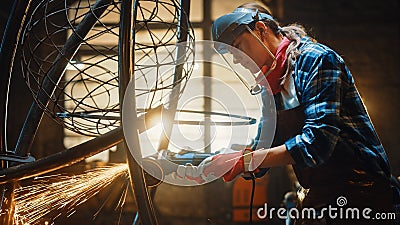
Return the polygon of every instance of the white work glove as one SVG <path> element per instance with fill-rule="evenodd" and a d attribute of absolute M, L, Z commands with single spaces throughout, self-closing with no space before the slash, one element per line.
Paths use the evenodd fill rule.
<path fill-rule="evenodd" d="M 197 166 L 195 166 L 189 163 L 185 165 L 179 165 L 176 172 L 176 176 L 180 178 L 192 180 L 199 184 L 200 184 L 212 181 L 224 175 L 232 169 L 242 156 L 242 151 L 235 151 L 231 149 L 222 149 L 218 154 L 209 157 L 205 159 Z"/>

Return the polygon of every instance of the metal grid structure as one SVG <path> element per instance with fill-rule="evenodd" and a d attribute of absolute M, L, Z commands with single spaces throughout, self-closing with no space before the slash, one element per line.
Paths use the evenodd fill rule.
<path fill-rule="evenodd" d="M 65 0 L 43 0 L 37 5 L 29 19 L 22 37 L 22 65 L 25 79 L 38 105 L 42 109 L 56 121 L 72 131 L 89 136 L 97 136 L 105 133 L 119 126 L 119 107 L 118 52 L 119 18 L 121 1 L 104 1 L 100 4 L 87 0 L 78 0 L 71 5 Z M 134 45 L 135 51 L 135 65 L 134 69 L 136 83 L 142 85 L 137 88 L 138 97 L 145 95 L 150 99 L 148 105 L 144 105 L 142 110 L 147 110 L 167 103 L 167 97 L 174 86 L 189 78 L 193 65 L 185 65 L 181 78 L 173 81 L 173 72 L 166 73 L 160 69 L 160 65 L 173 65 L 177 63 L 175 57 L 174 46 L 177 42 L 178 32 L 189 33 L 188 44 L 193 43 L 194 38 L 193 29 L 185 30 L 177 23 L 180 17 L 188 19 L 186 15 L 179 15 L 180 7 L 178 1 L 137 1 L 137 17 L 135 21 L 135 38 Z M 82 22 L 90 14 L 95 14 L 95 20 L 92 29 L 85 35 L 78 33 Z M 72 38 L 78 39 L 67 48 L 76 49 L 76 52 L 69 52 L 65 47 L 68 43 L 61 40 L 67 40 Z M 193 52 L 189 45 L 184 59 L 178 59 L 184 62 Z M 55 90 L 43 88 L 46 82 L 55 85 Z M 40 94 L 50 99 L 50 103 L 39 101 Z M 161 52 L 166 52 L 162 58 L 156 57 Z"/>

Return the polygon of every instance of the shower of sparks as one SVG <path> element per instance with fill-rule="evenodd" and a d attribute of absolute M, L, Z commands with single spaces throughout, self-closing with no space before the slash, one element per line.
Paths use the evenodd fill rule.
<path fill-rule="evenodd" d="M 104 188 L 120 177 L 126 177 L 128 180 L 128 168 L 127 164 L 112 164 L 114 165 L 99 167 L 86 171 L 82 174 L 70 176 L 60 175 L 47 176 L 35 178 L 35 184 L 17 189 L 15 192 L 15 218 L 16 224 L 43 224 L 43 220 L 53 220 L 63 214 L 70 216 L 75 212 L 75 207 L 82 204 L 95 195 Z"/>

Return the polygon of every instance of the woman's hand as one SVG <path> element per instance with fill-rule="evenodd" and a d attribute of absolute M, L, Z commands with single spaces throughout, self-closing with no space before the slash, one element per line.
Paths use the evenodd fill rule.
<path fill-rule="evenodd" d="M 244 158 L 243 154 L 244 150 L 240 151 L 235 151 L 230 149 L 226 149 L 215 156 L 211 156 L 202 161 L 198 166 L 194 166 L 190 164 L 182 165 L 178 166 L 176 173 L 178 177 L 184 178 L 196 181 L 198 183 L 204 183 L 208 181 L 211 181 L 222 176 L 225 182 L 231 181 L 241 174 L 245 173 L 245 167 Z M 254 172 L 258 172 L 257 168 Z M 251 152 L 250 154 L 251 158 L 252 156 Z"/>

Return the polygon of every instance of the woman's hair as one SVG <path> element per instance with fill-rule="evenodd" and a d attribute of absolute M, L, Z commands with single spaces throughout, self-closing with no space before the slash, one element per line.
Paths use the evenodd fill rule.
<path fill-rule="evenodd" d="M 263 19 L 264 24 L 270 28 L 272 32 L 276 35 L 282 35 L 290 40 L 291 42 L 286 51 L 287 61 L 287 69 L 284 76 L 282 78 L 282 85 L 285 81 L 286 76 L 292 72 L 294 63 L 297 57 L 300 53 L 297 48 L 299 46 L 300 42 L 303 37 L 308 36 L 303 26 L 296 24 L 291 24 L 287 26 L 280 27 L 278 22 L 275 20 Z M 237 8 L 244 8 L 254 10 L 255 12 L 264 13 L 268 14 L 272 16 L 272 14 L 270 10 L 256 3 L 245 3 Z M 256 20 L 248 25 L 254 31 Z"/>

